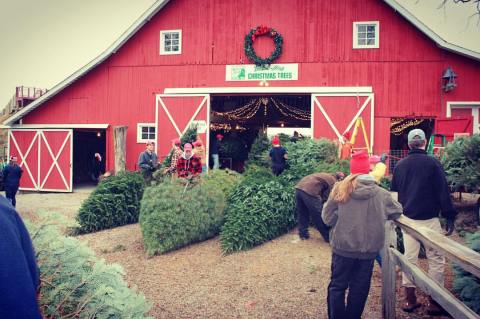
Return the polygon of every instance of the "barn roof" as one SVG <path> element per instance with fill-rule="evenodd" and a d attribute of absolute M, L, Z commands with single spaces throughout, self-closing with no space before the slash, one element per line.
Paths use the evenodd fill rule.
<path fill-rule="evenodd" d="M 57 94 L 110 57 L 118 51 L 129 39 L 158 13 L 170 0 L 158 0 L 125 31 L 117 40 L 98 56 L 86 65 L 49 90 L 48 92 L 4 121 L 4 125 L 11 125 L 22 118 L 29 113 Z M 480 53 L 470 50 L 448 42 L 441 37 L 413 15 L 395 0 L 382 0 L 418 28 L 422 32 L 435 42 L 439 47 L 452 52 L 480 61 Z"/>

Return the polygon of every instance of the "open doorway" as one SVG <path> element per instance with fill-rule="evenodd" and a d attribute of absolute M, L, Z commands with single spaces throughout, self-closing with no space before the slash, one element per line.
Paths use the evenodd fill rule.
<path fill-rule="evenodd" d="M 73 134 L 73 180 L 74 186 L 89 185 L 95 185 L 96 183 L 92 176 L 93 165 L 95 153 L 99 153 L 101 157 L 101 171 L 105 173 L 106 136 L 106 131 L 101 129 L 74 129 Z"/>
<path fill-rule="evenodd" d="M 422 129 L 425 133 L 427 141 L 428 142 L 430 137 L 434 132 L 434 125 L 435 123 L 433 118 L 412 118 L 408 117 L 406 118 L 391 118 L 390 127 L 390 171 L 392 171 L 399 160 L 407 156 L 409 150 L 408 143 L 408 133 L 413 129 Z"/>
<path fill-rule="evenodd" d="M 305 95 L 241 95 L 230 95 L 228 96 L 212 96 L 211 103 L 210 126 L 210 141 L 214 141 L 216 135 L 220 132 L 223 136 L 222 145 L 226 152 L 220 154 L 221 167 L 230 168 L 242 172 L 252 144 L 259 132 L 272 132 L 292 135 L 294 130 L 303 134 L 311 132 L 311 95 Z"/>

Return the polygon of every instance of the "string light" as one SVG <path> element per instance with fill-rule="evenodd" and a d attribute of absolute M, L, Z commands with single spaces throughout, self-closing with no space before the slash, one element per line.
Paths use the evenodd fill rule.
<path fill-rule="evenodd" d="M 415 126 L 420 124 L 425 120 L 423 119 L 402 119 L 402 120 L 396 123 L 397 124 L 402 123 L 396 127 L 392 127 L 395 125 L 391 124 L 391 128 L 390 132 L 396 136 L 398 136 L 402 134 L 404 130 L 410 127 Z M 395 119 L 395 121 L 399 120 L 400 119 Z M 395 122 L 392 119 L 392 123 Z"/>

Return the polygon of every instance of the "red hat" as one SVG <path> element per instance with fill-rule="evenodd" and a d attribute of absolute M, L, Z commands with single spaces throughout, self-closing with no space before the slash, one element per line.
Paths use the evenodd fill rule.
<path fill-rule="evenodd" d="M 343 135 L 346 139 L 350 139 L 351 135 L 349 131 L 348 131 L 343 134 Z"/>
<path fill-rule="evenodd" d="M 222 134 L 218 133 L 216 136 L 217 140 L 219 138 L 223 138 L 224 136 Z"/>
<path fill-rule="evenodd" d="M 197 147 L 198 146 L 202 146 L 202 141 L 200 140 L 195 140 L 197 141 L 193 142 L 193 146 Z"/>
<path fill-rule="evenodd" d="M 353 174 L 368 174 L 370 170 L 369 157 L 366 151 L 359 151 L 354 153 L 353 153 L 351 158 L 350 165 L 350 173 Z"/>
<path fill-rule="evenodd" d="M 192 150 L 192 145 L 190 143 L 186 143 L 184 146 L 184 150 L 186 151 L 187 150 Z"/>
<path fill-rule="evenodd" d="M 176 145 L 181 145 L 181 140 L 178 138 L 176 138 L 172 140 L 172 143 Z"/>
<path fill-rule="evenodd" d="M 280 140 L 278 136 L 275 135 L 272 139 L 272 144 L 274 145 L 278 145 L 280 144 Z"/>
<path fill-rule="evenodd" d="M 381 160 L 380 156 L 376 155 L 372 155 L 369 160 L 369 163 L 374 164 L 375 164 L 381 161 Z"/>

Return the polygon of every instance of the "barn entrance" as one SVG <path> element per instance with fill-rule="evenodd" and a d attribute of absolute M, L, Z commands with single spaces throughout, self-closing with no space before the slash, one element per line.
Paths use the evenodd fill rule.
<path fill-rule="evenodd" d="M 99 153 L 102 159 L 101 164 L 101 169 L 102 173 L 105 172 L 106 137 L 106 133 L 105 129 L 74 129 L 73 134 L 73 182 L 76 187 L 84 185 L 92 185 L 96 184 L 95 180 L 92 177 L 95 153 Z"/>
<path fill-rule="evenodd" d="M 311 95 L 215 95 L 211 97 L 210 114 L 210 141 L 214 141 L 217 134 L 223 134 L 222 147 L 220 154 L 221 167 L 243 171 L 244 163 L 255 139 L 261 131 L 269 136 L 282 133 L 292 136 L 295 131 L 300 135 L 311 137 Z"/>

